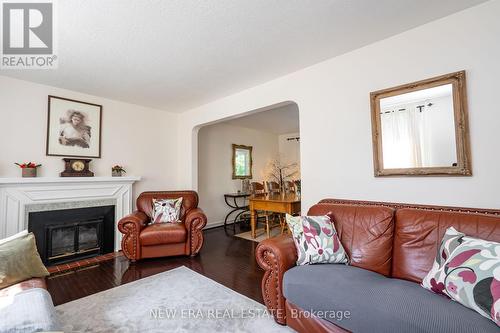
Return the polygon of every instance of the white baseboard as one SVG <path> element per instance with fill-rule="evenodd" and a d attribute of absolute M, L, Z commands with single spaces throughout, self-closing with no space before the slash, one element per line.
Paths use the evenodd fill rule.
<path fill-rule="evenodd" d="M 224 225 L 224 221 L 222 220 L 223 221 L 208 222 L 204 229 L 209 229 L 217 227 L 222 226 Z M 227 225 L 231 225 L 235 222 L 231 221 L 229 221 L 228 220 Z"/>
<path fill-rule="evenodd" d="M 208 222 L 204 229 L 209 229 L 217 227 L 224 225 L 224 221 L 217 221 L 215 222 Z"/>

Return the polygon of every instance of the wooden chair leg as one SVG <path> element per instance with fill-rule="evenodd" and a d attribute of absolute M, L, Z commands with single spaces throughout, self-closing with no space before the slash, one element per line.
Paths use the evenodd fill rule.
<path fill-rule="evenodd" d="M 281 235 L 283 235 L 286 227 L 286 223 L 283 218 L 284 217 L 280 215 L 280 221 L 281 231 Z"/>
<path fill-rule="evenodd" d="M 270 238 L 270 223 L 269 218 L 266 214 L 266 228 L 267 238 Z"/>
<path fill-rule="evenodd" d="M 288 235 L 290 232 L 290 230 L 286 221 L 286 219 L 283 215 L 282 217 L 282 234 L 284 234 L 286 232 Z"/>

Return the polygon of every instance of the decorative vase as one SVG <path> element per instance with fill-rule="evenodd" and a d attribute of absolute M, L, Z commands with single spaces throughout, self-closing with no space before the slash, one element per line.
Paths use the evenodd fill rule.
<path fill-rule="evenodd" d="M 25 178 L 30 178 L 37 177 L 37 168 L 22 168 L 22 177 Z"/>
<path fill-rule="evenodd" d="M 112 170 L 112 177 L 122 177 L 123 172 L 120 170 Z"/>
<path fill-rule="evenodd" d="M 250 191 L 250 180 L 246 179 L 243 179 L 242 182 L 242 187 L 241 192 L 245 193 L 249 193 Z"/>

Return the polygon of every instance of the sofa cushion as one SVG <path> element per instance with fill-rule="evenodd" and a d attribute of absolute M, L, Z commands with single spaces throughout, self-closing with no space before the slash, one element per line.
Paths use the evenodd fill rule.
<path fill-rule="evenodd" d="M 35 236 L 31 233 L 26 233 L 20 232 L 17 237 L 13 237 L 3 241 L 0 244 L 0 288 L 4 288 L 19 282 L 25 280 L 35 277 L 44 277 L 50 275 L 43 263 L 37 250 Z"/>
<path fill-rule="evenodd" d="M 432 269 L 422 282 L 423 287 L 436 293 L 445 295 L 471 309 L 492 320 L 500 327 L 500 243 L 469 237 L 451 227 L 447 231 L 443 240 Z"/>
<path fill-rule="evenodd" d="M 182 197 L 174 199 L 153 199 L 152 203 L 153 205 L 153 215 L 152 219 L 153 223 L 175 223 L 179 222 L 180 212 L 182 204 L 183 198 Z"/>
<path fill-rule="evenodd" d="M 166 244 L 175 243 L 182 243 L 186 241 L 187 233 L 184 223 L 160 223 L 158 224 L 152 224 L 143 229 L 140 235 L 140 242 L 142 246 L 146 246 Z"/>
<path fill-rule="evenodd" d="M 50 296 L 46 289 L 39 288 L 33 288 L 16 293 L 0 296 L 0 332 L 17 332 L 15 333 L 48 332 L 61 331 L 59 325 L 53 304 Z"/>
<path fill-rule="evenodd" d="M 451 257 L 453 252 L 458 248 L 463 241 L 465 234 L 458 232 L 455 228 L 451 227 L 447 229 L 447 230 L 440 243 L 432 268 L 422 280 L 421 286 L 437 294 L 448 296 L 444 282 L 446 274 L 443 272 L 448 270 L 445 266 L 447 259 Z"/>
<path fill-rule="evenodd" d="M 452 227 L 469 236 L 500 243 L 500 217 L 491 215 L 467 213 L 413 209 L 399 209 L 396 213 L 395 223 L 394 246 L 392 276 L 420 283 L 431 269 L 440 244 L 447 229 Z"/>
<path fill-rule="evenodd" d="M 324 311 L 323 319 L 352 332 L 451 332 L 455 333 L 460 332 L 476 333 L 498 332 L 497 325 L 473 311 L 445 297 L 433 294 L 415 283 L 403 280 L 388 278 L 382 275 L 366 270 L 351 266 L 337 265 L 311 265 L 307 266 L 297 266 L 289 270 L 284 274 L 283 283 L 283 292 L 287 301 L 307 311 Z M 331 317 L 331 313 L 326 311 L 350 311 L 349 319 L 335 320 L 341 316 Z"/>
<path fill-rule="evenodd" d="M 339 204 L 321 203 L 311 207 L 307 215 L 325 215 L 330 214 L 334 223 L 342 244 L 350 259 L 350 264 L 354 266 L 363 268 L 389 276 L 391 269 L 394 221 L 393 222 L 394 209 L 380 206 L 360 206 Z"/>
<path fill-rule="evenodd" d="M 290 231 L 291 231 L 298 254 L 297 265 L 337 263 L 348 263 L 348 258 L 344 249 L 339 239 L 333 222 L 329 216 L 292 216 L 286 213 L 286 222 Z"/>

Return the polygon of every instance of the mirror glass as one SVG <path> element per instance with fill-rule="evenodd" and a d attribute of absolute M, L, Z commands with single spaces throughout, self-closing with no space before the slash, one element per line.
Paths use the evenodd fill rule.
<path fill-rule="evenodd" d="M 457 156 L 453 99 L 453 84 L 446 84 L 440 86 L 424 89 L 380 99 L 380 118 L 383 155 L 383 166 L 387 169 L 433 167 L 448 167 L 457 166 Z"/>
<path fill-rule="evenodd" d="M 252 178 L 252 147 L 250 146 L 237 145 L 233 144 L 233 156 L 232 160 L 233 164 L 233 179 L 241 179 Z"/>

